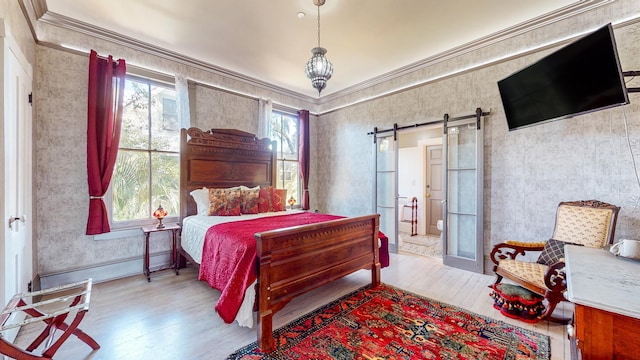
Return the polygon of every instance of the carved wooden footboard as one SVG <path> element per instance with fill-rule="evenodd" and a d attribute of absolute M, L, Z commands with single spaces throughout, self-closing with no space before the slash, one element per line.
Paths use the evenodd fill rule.
<path fill-rule="evenodd" d="M 256 234 L 259 264 L 258 287 L 258 344 L 263 351 L 273 350 L 272 323 L 272 316 L 295 297 L 306 292 L 361 269 L 371 269 L 372 284 L 376 287 L 380 282 L 380 268 L 378 242 L 379 214 L 335 220 L 327 222 L 270 231 Z"/>

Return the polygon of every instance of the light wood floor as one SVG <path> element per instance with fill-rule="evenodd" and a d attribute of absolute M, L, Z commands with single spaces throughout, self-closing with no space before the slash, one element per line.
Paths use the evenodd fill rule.
<path fill-rule="evenodd" d="M 182 269 L 179 276 L 169 270 L 153 273 L 151 284 L 141 275 L 94 285 L 91 297 L 91 308 L 80 327 L 101 345 L 101 349 L 94 351 L 73 336 L 62 346 L 55 356 L 56 360 L 111 359 L 155 359 L 223 359 L 235 350 L 256 340 L 256 329 L 241 328 L 235 323 L 228 326 L 215 313 L 213 306 L 219 295 L 218 291 L 197 280 L 197 271 L 193 268 Z M 533 325 L 506 318 L 493 309 L 488 287 L 493 281 L 493 277 L 447 267 L 439 259 L 401 254 L 391 254 L 391 267 L 382 270 L 382 282 L 512 324 L 550 335 L 552 359 L 570 359 L 565 326 L 544 322 Z M 370 272 L 360 271 L 340 280 L 296 298 L 274 316 L 274 329 L 326 303 L 367 284 L 370 280 Z M 22 330 L 16 342 L 20 344 L 30 342 L 36 329 L 30 328 Z M 570 304 L 559 310 L 566 312 L 573 310 Z"/>

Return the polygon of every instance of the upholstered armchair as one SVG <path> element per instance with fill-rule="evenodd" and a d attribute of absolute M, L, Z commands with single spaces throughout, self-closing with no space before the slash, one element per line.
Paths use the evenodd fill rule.
<path fill-rule="evenodd" d="M 564 245 L 569 244 L 599 248 L 613 242 L 619 207 L 596 200 L 583 201 L 562 202 L 558 205 L 553 235 L 548 241 L 531 243 L 511 240 L 495 245 L 491 253 L 491 259 L 494 264 L 494 271 L 497 277 L 495 283 L 499 284 L 504 277 L 533 292 L 542 296 L 546 299 L 546 306 L 544 311 L 538 318 L 558 322 L 566 323 L 569 319 L 553 317 L 553 312 L 560 301 L 568 301 L 565 295 L 567 286 L 564 269 Z M 527 261 L 518 257 L 532 251 L 540 252 L 539 260 Z"/>

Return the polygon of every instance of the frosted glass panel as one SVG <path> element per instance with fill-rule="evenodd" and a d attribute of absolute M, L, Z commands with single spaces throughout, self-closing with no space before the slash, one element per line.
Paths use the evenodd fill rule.
<path fill-rule="evenodd" d="M 388 238 L 390 244 L 396 244 L 395 218 L 395 214 L 396 212 L 395 208 L 384 208 L 378 207 L 377 211 L 380 215 L 380 221 L 379 228 Z"/>
<path fill-rule="evenodd" d="M 448 129 L 448 169 L 469 168 L 476 168 L 476 130 L 474 126 L 463 125 L 456 127 L 452 127 Z"/>
<path fill-rule="evenodd" d="M 386 172 L 382 173 L 377 173 L 377 196 L 378 206 L 391 207 L 395 206 L 395 199 L 394 195 L 395 183 L 395 172 Z"/>
<path fill-rule="evenodd" d="M 377 142 L 377 171 L 395 171 L 395 167 L 394 163 L 395 157 L 394 146 L 394 142 L 392 137 L 388 137 L 386 138 L 379 138 Z"/>
<path fill-rule="evenodd" d="M 447 255 L 461 257 L 473 260 L 476 259 L 476 216 L 463 215 L 449 214 L 448 230 Z"/>
<path fill-rule="evenodd" d="M 474 214 L 476 213 L 477 191 L 476 176 L 477 177 L 475 170 L 458 170 L 456 171 L 449 171 L 448 174 L 449 185 L 448 204 L 450 212 L 459 213 Z"/>
<path fill-rule="evenodd" d="M 376 142 L 376 210 L 380 215 L 380 229 L 389 239 L 389 244 L 396 244 L 396 226 L 397 222 L 396 215 L 396 176 L 395 167 L 396 159 L 395 142 L 392 136 L 378 138 Z"/>

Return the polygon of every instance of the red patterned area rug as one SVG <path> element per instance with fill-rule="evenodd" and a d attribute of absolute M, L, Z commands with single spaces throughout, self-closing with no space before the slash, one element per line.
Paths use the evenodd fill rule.
<path fill-rule="evenodd" d="M 384 284 L 376 288 L 364 287 L 314 311 L 274 331 L 274 338 L 278 348 L 269 354 L 262 353 L 254 342 L 230 355 L 228 359 L 422 359 L 550 359 L 550 341 L 548 336 L 540 334 L 479 315 L 399 289 Z"/>

